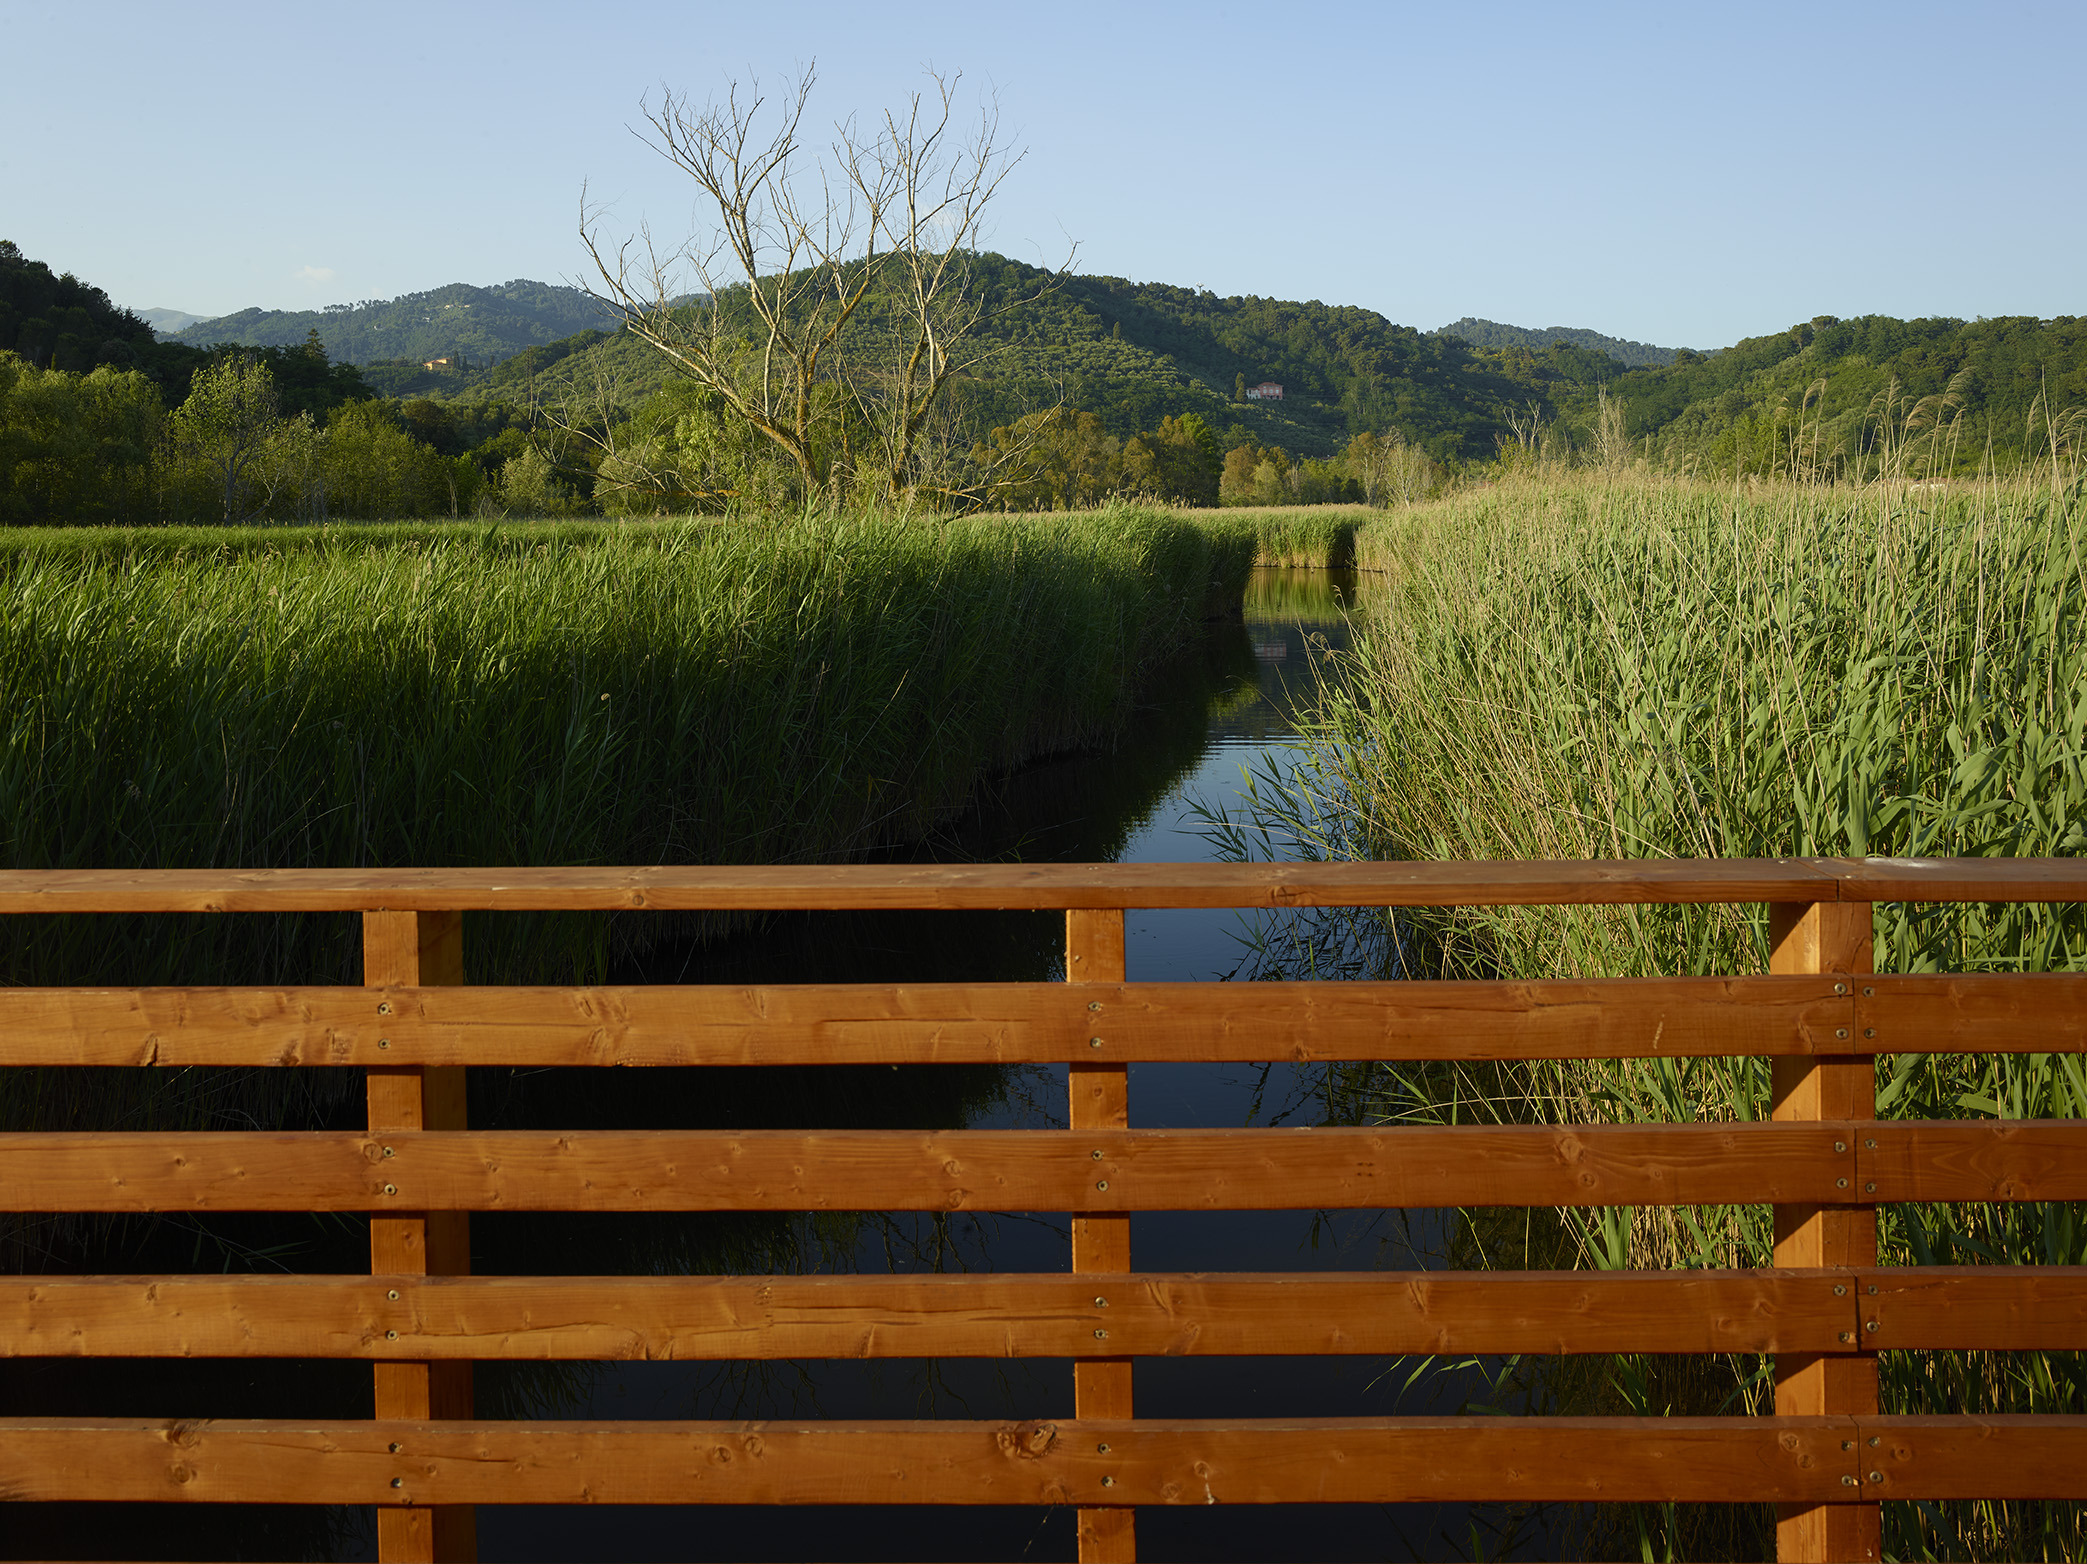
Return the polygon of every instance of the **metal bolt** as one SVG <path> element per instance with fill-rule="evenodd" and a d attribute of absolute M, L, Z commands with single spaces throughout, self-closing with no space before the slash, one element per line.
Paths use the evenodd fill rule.
<path fill-rule="evenodd" d="M 392 1004 L 387 1000 L 378 1002 L 377 1013 L 381 1015 L 388 1015 L 392 1014 Z"/>
<path fill-rule="evenodd" d="M 1850 1440 L 1843 1440 L 1841 1447 L 1844 1451 L 1849 1451 L 1855 1449 L 1854 1441 Z"/>
<path fill-rule="evenodd" d="M 1869 1182 L 1865 1184 L 1866 1193 L 1875 1193 L 1877 1187 L 1874 1182 Z"/>
<path fill-rule="evenodd" d="M 1102 1479 L 1102 1486 L 1107 1487 L 1112 1487 L 1116 1484 L 1113 1476 L 1104 1476 Z"/>
<path fill-rule="evenodd" d="M 397 1331 L 388 1329 L 385 1334 L 386 1339 L 394 1341 L 398 1339 L 398 1335 Z"/>
<path fill-rule="evenodd" d="M 1841 1479 L 1842 1486 L 1856 1486 L 1856 1480 L 1853 1476 L 1843 1475 Z"/>
<path fill-rule="evenodd" d="M 1098 1000 L 1094 1001 L 1090 1001 L 1087 1009 L 1091 1012 L 1099 1012 L 1102 1007 L 1102 1003 Z"/>
<path fill-rule="evenodd" d="M 1102 1159 L 1103 1153 L 1101 1149 L 1096 1149 L 1091 1152 L 1091 1159 L 1098 1161 Z"/>
<path fill-rule="evenodd" d="M 1875 1138 L 1865 1138 L 1865 1149 L 1875 1149 L 1876 1143 Z"/>
<path fill-rule="evenodd" d="M 1868 1441 L 1869 1446 L 1873 1448 L 1878 1447 L 1881 1443 L 1880 1437 L 1872 1435 Z"/>
<path fill-rule="evenodd" d="M 395 1454 L 401 1453 L 402 1449 L 402 1445 L 396 1442 L 391 1442 L 388 1447 L 390 1453 Z"/>
<path fill-rule="evenodd" d="M 1877 1330 L 1879 1323 L 1875 1320 L 1871 1320 L 1865 1323 L 1865 1330 L 1869 1332 L 1873 1332 Z"/>
<path fill-rule="evenodd" d="M 1872 1283 L 1867 1286 L 1867 1293 L 1873 1296 L 1877 1294 L 1879 1290 L 1876 1284 Z"/>
<path fill-rule="evenodd" d="M 1869 1481 L 1873 1484 L 1881 1484 L 1882 1480 L 1882 1475 L 1880 1471 L 1873 1471 L 1869 1473 Z"/>
<path fill-rule="evenodd" d="M 1836 1187 L 1843 1189 L 1848 1188 L 1849 1180 L 1844 1177 L 1836 1180 Z"/>
<path fill-rule="evenodd" d="M 388 1050 L 391 1045 L 389 1038 L 378 1038 L 377 1045 L 380 1050 Z"/>
<path fill-rule="evenodd" d="M 1864 1029 L 1864 1037 L 1870 1039 L 1874 1039 L 1876 1035 L 1876 1030 L 1873 1026 Z"/>
<path fill-rule="evenodd" d="M 1105 1308 L 1109 1306 L 1109 1301 L 1106 1297 L 1100 1296 L 1096 1296 L 1093 1301 L 1096 1307 Z"/>
<path fill-rule="evenodd" d="M 1096 1340 L 1106 1340 L 1109 1332 L 1105 1329 L 1097 1329 L 1092 1333 Z"/>
<path fill-rule="evenodd" d="M 1845 1028 L 1836 1028 L 1835 1033 L 1836 1039 L 1846 1039 L 1849 1035 L 1849 1029 Z"/>
<path fill-rule="evenodd" d="M 1108 1181 L 1105 1179 L 1096 1182 L 1095 1188 L 1099 1191 L 1106 1191 L 1109 1187 Z"/>
<path fill-rule="evenodd" d="M 403 1478 L 395 1477 L 390 1480 L 390 1486 L 395 1489 L 402 1488 L 403 1484 Z"/>
<path fill-rule="evenodd" d="M 1865 997 L 1874 997 L 1875 991 L 1873 986 L 1864 986 L 1863 993 Z"/>
<path fill-rule="evenodd" d="M 1088 1046 L 1092 1049 L 1100 1049 L 1103 1045 L 1103 1040 L 1098 1037 L 1090 1037 Z"/>
<path fill-rule="evenodd" d="M 1844 1284 L 1835 1284 L 1833 1288 L 1833 1292 L 1836 1297 L 1845 1295 L 1846 1289 Z"/>
<path fill-rule="evenodd" d="M 394 1301 L 398 1300 L 400 1295 L 397 1289 L 388 1289 L 386 1295 L 388 1300 Z"/>
<path fill-rule="evenodd" d="M 1836 995 L 1844 995 L 1848 993 L 1848 985 L 1843 982 L 1836 982 L 1834 986 L 1834 991 Z"/>
<path fill-rule="evenodd" d="M 1098 1453 L 1109 1453 L 1111 1449 L 1110 1445 L 1106 1443 L 1099 1443 L 1096 1448 Z"/>
<path fill-rule="evenodd" d="M 395 1154 L 394 1147 L 386 1146 L 380 1149 L 382 1157 L 387 1158 L 392 1158 Z"/>
<path fill-rule="evenodd" d="M 1847 1331 L 1839 1332 L 1839 1340 L 1844 1343 L 1852 1343 L 1854 1339 L 1854 1332 Z"/>
<path fill-rule="evenodd" d="M 398 1192 L 395 1184 L 387 1183 L 382 1186 L 382 1192 L 386 1195 L 394 1195 Z"/>
<path fill-rule="evenodd" d="M 1847 1149 L 1845 1143 L 1837 1140 L 1834 1144 L 1834 1149 L 1836 1153 L 1844 1153 Z"/>

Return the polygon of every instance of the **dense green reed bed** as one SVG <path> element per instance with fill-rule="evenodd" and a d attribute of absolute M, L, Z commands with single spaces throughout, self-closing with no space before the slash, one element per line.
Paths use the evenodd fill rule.
<path fill-rule="evenodd" d="M 1214 603 L 1235 609 L 1252 554 L 1244 532 L 1122 508 L 1075 519 L 938 521 L 887 516 L 677 524 L 59 534 L 0 551 L 0 862 L 12 867 L 551 864 L 834 860 L 910 839 L 962 799 L 981 775 L 1040 753 L 1105 741 L 1125 719 L 1142 675 L 1186 644 Z M 121 921 L 14 920 L 0 975 L 5 981 L 326 980 L 353 975 L 355 931 L 347 919 L 251 919 Z M 607 949 L 600 919 L 489 919 L 469 940 L 475 979 L 598 973 Z"/>
<path fill-rule="evenodd" d="M 1313 770 L 1287 798 L 1267 789 L 1270 820 L 1304 826 L 1330 855 L 1545 858 L 1809 854 L 2076 855 L 2087 849 L 2087 526 L 2078 486 L 1734 491 L 1680 482 L 1503 484 L 1404 512 L 1362 533 L 1362 564 L 1389 574 L 1338 687 L 1329 687 Z M 1767 956 L 1761 908 L 1467 910 L 1406 928 L 1409 971 L 1540 976 L 1763 971 Z M 1750 1118 L 1766 1111 L 1767 1074 L 1761 1060 L 1666 1060 L 1423 1072 L 1383 1082 L 1385 1114 L 1579 1120 Z M 2087 970 L 2087 921 L 2079 907 L 1877 908 L 1876 963 L 1885 970 Z M 1889 1117 L 2087 1117 L 2087 1074 L 2073 1055 L 1994 1058 L 1894 1057 L 1880 1067 L 1880 1112 Z M 1886 1410 L 2087 1411 L 2087 1364 L 2065 1354 L 1885 1355 Z M 1883 1227 L 1887 1263 L 2087 1263 L 2087 1230 L 2076 1207 L 2033 1206 L 1890 1209 Z M 1771 1244 L 1765 1209 L 1620 1213 L 1613 1221 L 1561 1219 L 1555 1239 L 1587 1265 L 1764 1264 Z M 2067 1506 L 1889 1506 L 1890 1544 L 1899 1557 L 2082 1557 L 2087 1530 Z M 1599 1392 L 1610 1404 L 1709 1409 L 1762 1401 L 1759 1363 L 1733 1362 L 1706 1379 L 1657 1361 L 1612 1366 Z M 1763 1533 L 1712 1536 L 1702 1515 L 1648 1522 L 1651 1546 L 1757 1555 Z"/>

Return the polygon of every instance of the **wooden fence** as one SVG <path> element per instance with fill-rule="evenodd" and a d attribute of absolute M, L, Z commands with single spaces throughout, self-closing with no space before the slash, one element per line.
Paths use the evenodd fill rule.
<path fill-rule="evenodd" d="M 2087 976 L 1874 976 L 1872 902 L 2087 900 L 2087 862 L 1780 861 L 0 874 L 0 913 L 363 912 L 365 988 L 0 989 L 0 1066 L 350 1065 L 368 1071 L 368 1132 L 0 1134 L 0 1210 L 45 1212 L 296 1211 L 371 1213 L 371 1275 L 33 1276 L 0 1280 L 0 1355 L 357 1358 L 376 1365 L 371 1422 L 0 1419 L 0 1497 L 25 1500 L 290 1502 L 377 1506 L 382 1559 L 470 1558 L 477 1503 L 982 1503 L 1077 1507 L 1083 1561 L 1132 1560 L 1138 1505 L 1459 1500 L 1774 1501 L 1782 1559 L 1875 1560 L 1881 1498 L 2087 1498 L 2087 1417 L 1880 1416 L 1879 1350 L 2087 1348 L 2087 1268 L 1879 1268 L 1875 1213 L 1886 1202 L 2087 1200 L 2087 1126 L 2074 1122 L 1876 1120 L 1876 1054 L 2087 1050 Z M 1770 976 L 1548 982 L 1127 984 L 1124 908 L 1765 902 L 1774 945 Z M 461 911 L 568 909 L 1064 909 L 1068 983 L 462 989 Z M 1770 1122 L 1563 1127 L 1156 1131 L 1129 1128 L 1127 1064 L 1140 1061 L 1482 1060 L 1727 1055 L 1772 1058 Z M 1696 1204 L 1771 1204 L 1774 1269 L 1675 1273 L 1136 1273 L 1127 1214 L 1138 1210 Z M 1773 1353 L 1775 1415 L 1645 1419 L 1404 1417 L 1173 1422 L 1135 1417 L 1133 1360 L 1165 1354 Z M 463 1067 L 869 1063 L 1066 1063 L 1070 1127 L 1027 1131 L 473 1132 L 464 1125 Z M 1072 1274 L 576 1278 L 469 1276 L 468 1212 L 794 1210 L 1069 1211 Z M 1075 1359 L 1075 1416 L 1022 1422 L 474 1422 L 473 1359 L 773 1358 L 1015 1356 Z"/>

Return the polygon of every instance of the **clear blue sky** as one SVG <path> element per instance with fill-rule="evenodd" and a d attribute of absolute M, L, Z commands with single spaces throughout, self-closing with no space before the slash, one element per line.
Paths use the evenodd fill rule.
<path fill-rule="evenodd" d="M 1458 5 L 1090 4 L 559 4 L 158 5 L 0 0 L 8 105 L 0 148 L 0 237 L 106 288 L 117 303 L 217 313 L 391 296 L 452 282 L 577 278 L 584 259 L 573 230 L 583 180 L 628 224 L 685 230 L 692 194 L 626 131 L 661 83 L 702 96 L 749 69 L 773 79 L 816 57 L 826 117 L 898 102 L 931 63 L 993 90 L 1030 156 L 998 202 L 991 246 L 1028 260 L 1054 259 L 1077 238 L 1080 270 L 1371 308 L 1422 328 L 1470 314 L 1532 326 L 1577 325 L 1667 345 L 1717 346 L 1819 314 L 2087 314 L 2081 63 L 2087 56 L 2087 7 L 2080 4 Z"/>

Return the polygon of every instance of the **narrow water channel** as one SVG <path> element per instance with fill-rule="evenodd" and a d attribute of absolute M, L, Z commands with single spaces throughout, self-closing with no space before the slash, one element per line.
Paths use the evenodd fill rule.
<path fill-rule="evenodd" d="M 1313 663 L 1346 643 L 1345 610 L 1372 582 L 1320 572 L 1257 571 L 1243 624 L 1219 625 L 1159 683 L 1116 750 L 1035 765 L 983 788 L 968 815 L 910 854 L 948 859 L 1195 861 L 1213 856 L 1206 812 L 1235 805 L 1243 774 L 1281 762 L 1314 689 Z M 1043 1127 L 1065 1123 L 1064 1067 L 472 1072 L 471 1122 L 484 1128 Z M 1069 1219 L 1048 1213 L 824 1215 L 820 1217 L 492 1214 L 473 1217 L 474 1269 L 483 1274 L 560 1274 L 1069 1269 Z M 1073 1412 L 1068 1360 L 741 1363 L 481 1364 L 477 1379 L 479 1416 L 631 1419 L 1065 1418 Z M 1066 1560 L 1075 1556 L 1073 1514 L 1024 1508 L 707 1507 L 686 1509 L 485 1507 L 479 1514 L 480 1557 L 489 1560 Z M 709 945 L 657 950 L 616 980 L 669 982 L 1036 981 L 1063 976 L 1063 918 L 1055 914 L 803 914 Z M 1510 1517 L 1456 1506 L 1285 1506 L 1140 1510 L 1139 1554 L 1150 1561 L 1521 1557 Z M 369 1416 L 368 1367 L 359 1364 L 31 1363 L 0 1364 L 0 1411 L 112 1416 Z M 1134 1375 L 1138 1414 L 1155 1419 L 1453 1413 L 1484 1388 L 1481 1371 L 1354 1357 L 1139 1359 Z M 27 1505 L 0 1557 L 373 1557 L 369 1513 L 104 1506 L 92 1515 Z M 1398 1269 L 1427 1262 L 1435 1235 L 1429 1213 L 1141 1213 L 1132 1219 L 1133 1264 L 1140 1270 Z M 1133 1065 L 1130 1114 L 1136 1127 L 1351 1124 L 1367 1113 L 1350 1071 L 1277 1065 Z M 1168 910 L 1128 918 L 1131 980 L 1240 981 L 1253 965 L 1243 914 Z M 356 1270 L 360 1237 L 342 1228 L 299 1235 L 281 1255 L 224 1252 L 227 1266 Z M 125 1263 L 53 1264 L 54 1269 L 215 1269 L 201 1229 L 188 1265 L 174 1256 L 185 1236 L 162 1226 Z"/>

